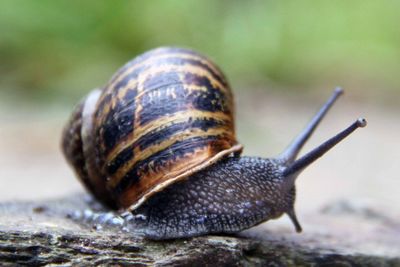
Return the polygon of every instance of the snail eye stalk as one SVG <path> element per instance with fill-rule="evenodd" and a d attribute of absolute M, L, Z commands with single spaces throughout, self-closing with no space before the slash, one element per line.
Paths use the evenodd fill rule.
<path fill-rule="evenodd" d="M 347 137 L 353 132 L 360 127 L 364 127 L 368 124 L 364 118 L 359 118 L 353 123 L 348 127 L 336 135 L 326 141 L 289 165 L 285 168 L 283 172 L 283 176 L 286 180 L 285 182 L 289 187 L 293 185 L 294 181 L 300 172 L 304 170 L 308 166 L 327 152 L 333 147 Z"/>
<path fill-rule="evenodd" d="M 302 148 L 307 141 L 315 130 L 321 121 L 338 98 L 339 96 L 343 94 L 343 88 L 337 87 L 331 96 L 326 102 L 320 109 L 317 114 L 316 114 L 305 128 L 292 142 L 278 158 L 282 160 L 286 165 L 294 161 Z"/>

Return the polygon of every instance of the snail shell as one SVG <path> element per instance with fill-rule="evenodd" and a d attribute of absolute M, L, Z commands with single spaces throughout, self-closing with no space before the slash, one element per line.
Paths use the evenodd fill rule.
<path fill-rule="evenodd" d="M 133 210 L 143 203 L 147 198 L 171 184 L 177 182 L 233 153 L 240 153 L 242 148 L 236 141 L 234 126 L 234 109 L 233 96 L 227 80 L 219 68 L 206 57 L 187 49 L 166 47 L 152 50 L 141 55 L 124 65 L 111 79 L 104 88 L 92 91 L 75 109 L 63 133 L 62 149 L 67 159 L 84 185 L 98 199 L 110 207 Z"/>

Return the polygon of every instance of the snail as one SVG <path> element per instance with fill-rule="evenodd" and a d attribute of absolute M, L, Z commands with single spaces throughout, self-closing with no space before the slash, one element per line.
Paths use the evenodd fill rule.
<path fill-rule="evenodd" d="M 329 109 L 343 91 L 338 88 L 307 126 L 281 154 L 275 158 L 248 157 L 240 155 L 243 147 L 236 140 L 235 131 L 233 94 L 223 73 L 211 60 L 193 50 L 171 47 L 163 47 L 148 51 L 124 65 L 102 89 L 93 90 L 75 109 L 63 132 L 62 147 L 64 155 L 87 190 L 106 207 L 131 214 L 130 222 L 147 237 L 153 239 L 183 238 L 214 233 L 236 233 L 287 213 L 299 233 L 302 229 L 294 211 L 296 178 L 309 165 L 358 128 L 366 125 L 365 119 L 358 119 L 347 128 L 298 159 L 299 152 Z"/>

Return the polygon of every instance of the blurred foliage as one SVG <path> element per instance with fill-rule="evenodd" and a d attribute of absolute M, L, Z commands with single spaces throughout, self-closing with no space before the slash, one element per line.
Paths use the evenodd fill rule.
<path fill-rule="evenodd" d="M 327 88 L 338 84 L 360 90 L 390 95 L 399 93 L 400 81 L 398 74 L 400 67 L 400 32 L 399 21 L 400 1 L 348 1 L 243 1 L 185 0 L 134 1 L 70 0 L 61 1 L 1 0 L 0 5 L 0 88 L 2 95 L 67 102 L 75 101 L 91 88 L 103 85 L 119 67 L 139 53 L 158 46 L 169 45 L 191 47 L 208 55 L 218 62 L 236 88 L 266 87 L 273 88 Z"/>

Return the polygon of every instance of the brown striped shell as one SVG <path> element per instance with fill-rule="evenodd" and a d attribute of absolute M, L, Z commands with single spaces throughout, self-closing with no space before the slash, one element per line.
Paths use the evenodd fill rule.
<path fill-rule="evenodd" d="M 239 154 L 243 146 L 237 144 L 234 128 L 234 108 L 232 92 L 222 72 L 207 58 L 193 51 L 187 49 L 166 47 L 152 50 L 141 55 L 129 62 L 119 70 L 102 90 L 94 90 L 75 110 L 63 133 L 63 150 L 66 157 L 83 183 L 99 200 L 113 208 L 134 209 L 150 196 L 171 184 L 185 178 L 234 152 Z"/>

